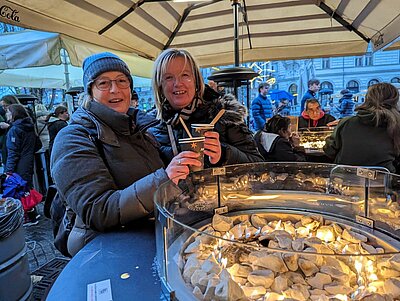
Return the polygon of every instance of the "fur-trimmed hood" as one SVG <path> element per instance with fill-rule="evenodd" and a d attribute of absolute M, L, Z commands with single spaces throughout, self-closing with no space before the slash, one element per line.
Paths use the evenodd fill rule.
<path fill-rule="evenodd" d="M 226 110 L 224 114 L 219 121 L 220 123 L 225 124 L 240 124 L 244 122 L 247 115 L 247 110 L 245 106 L 239 103 L 235 96 L 231 94 L 226 94 L 223 96 L 221 96 L 207 85 L 206 87 L 203 98 L 204 101 L 201 107 L 197 108 L 199 109 L 194 112 L 194 115 L 197 115 L 197 111 L 201 112 L 207 109 L 207 115 L 211 121 L 216 114 L 222 109 Z"/>

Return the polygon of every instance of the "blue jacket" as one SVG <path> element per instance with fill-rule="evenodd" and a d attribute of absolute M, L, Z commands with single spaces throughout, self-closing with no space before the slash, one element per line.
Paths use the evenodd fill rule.
<path fill-rule="evenodd" d="M 273 115 L 273 110 L 272 105 L 270 99 L 259 94 L 252 102 L 251 107 L 253 122 L 253 126 L 255 131 L 257 131 L 263 128 L 267 118 L 271 118 Z"/>
<path fill-rule="evenodd" d="M 343 118 L 348 116 L 352 116 L 354 115 L 354 111 L 355 103 L 352 99 L 352 96 L 354 96 L 350 93 L 343 95 L 343 97 L 339 100 L 340 104 L 339 108 L 340 118 Z"/>
<path fill-rule="evenodd" d="M 315 98 L 317 97 L 317 93 L 314 92 L 310 90 L 308 90 L 304 95 L 301 100 L 300 115 L 304 110 L 306 100 L 310 99 Z"/>
<path fill-rule="evenodd" d="M 34 157 L 36 136 L 33 123 L 30 117 L 16 120 L 11 126 L 7 134 L 6 146 L 7 148 L 7 156 L 6 165 L 4 171 L 7 173 L 17 173 L 28 183 L 27 187 L 31 188 L 32 184 L 34 169 Z"/>

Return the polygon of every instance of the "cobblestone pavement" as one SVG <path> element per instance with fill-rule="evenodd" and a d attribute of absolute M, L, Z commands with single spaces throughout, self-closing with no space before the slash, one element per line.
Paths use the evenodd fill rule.
<path fill-rule="evenodd" d="M 28 247 L 28 253 L 31 273 L 56 257 L 65 258 L 53 245 L 53 240 L 52 225 L 51 220 L 45 217 L 43 213 L 43 205 L 42 203 L 37 206 L 38 212 L 41 215 L 39 219 L 39 224 L 27 227 L 24 227 L 25 231 L 26 240 Z"/>

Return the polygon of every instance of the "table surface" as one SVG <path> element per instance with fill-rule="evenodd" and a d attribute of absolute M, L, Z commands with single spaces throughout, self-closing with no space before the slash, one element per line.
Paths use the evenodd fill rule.
<path fill-rule="evenodd" d="M 87 285 L 109 279 L 111 283 L 112 300 L 116 301 L 125 300 L 160 300 L 161 290 L 161 286 L 155 266 L 154 260 L 156 252 L 154 228 L 154 221 L 142 221 L 128 230 L 119 232 L 103 233 L 98 236 L 73 257 L 58 277 L 51 289 L 46 300 L 50 301 L 71 300 L 77 301 L 82 300 L 92 300 L 87 298 Z M 129 278 L 123 280 L 120 276 L 125 273 L 129 273 Z"/>

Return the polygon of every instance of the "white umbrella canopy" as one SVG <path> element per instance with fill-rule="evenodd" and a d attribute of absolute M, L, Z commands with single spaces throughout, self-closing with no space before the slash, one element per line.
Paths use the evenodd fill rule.
<path fill-rule="evenodd" d="M 130 51 L 152 60 L 165 48 L 171 47 L 186 48 L 196 57 L 202 66 L 230 64 L 234 62 L 233 31 L 234 23 L 232 1 L 206 1 L 191 3 L 187 2 L 179 3 L 168 1 L 140 0 L 122 0 L 114 1 L 92 0 L 88 1 L 78 0 L 12 0 L 8 1 L 0 0 L 0 21 L 24 27 L 57 32 L 91 43 L 123 51 Z M 374 51 L 384 46 L 400 35 L 400 1 L 386 0 L 300 0 L 246 0 L 247 16 L 252 48 L 250 48 L 246 27 L 242 19 L 239 31 L 240 61 L 274 60 L 334 56 L 357 55 L 365 53 L 369 40 L 373 42 Z M 101 34 L 100 31 L 128 10 L 132 11 L 119 22 Z M 243 8 L 244 1 L 237 0 L 240 4 Z"/>

